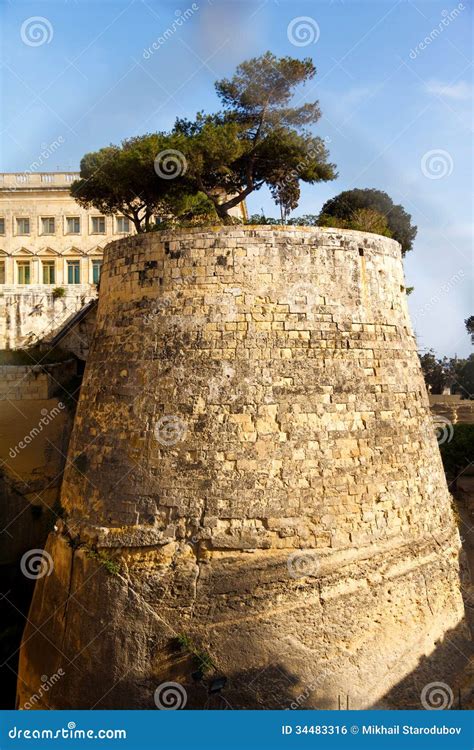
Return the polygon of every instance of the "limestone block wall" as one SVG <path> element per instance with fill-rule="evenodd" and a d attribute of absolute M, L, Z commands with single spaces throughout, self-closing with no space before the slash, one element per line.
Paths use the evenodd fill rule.
<path fill-rule="evenodd" d="M 8 366 L 4 365 L 0 366 L 0 400 L 18 401 L 27 400 L 46 400 L 54 397 L 62 385 L 68 382 L 72 376 L 76 374 L 77 364 L 75 358 L 55 364 Z"/>
<path fill-rule="evenodd" d="M 453 424 L 461 423 L 464 424 L 470 424 L 474 423 L 474 400 L 463 399 L 458 395 L 429 395 L 430 407 L 433 415 L 443 420 L 447 420 Z"/>
<path fill-rule="evenodd" d="M 84 677 L 76 676 L 47 698 L 53 707 L 153 707 L 153 692 L 159 683 L 173 678 L 186 686 L 189 707 L 201 707 L 200 687 L 169 653 L 171 638 L 185 631 L 210 652 L 216 671 L 228 676 L 228 697 L 235 708 L 280 707 L 306 689 L 305 707 L 336 707 L 338 694 L 350 692 L 352 707 L 368 706 L 411 670 L 445 632 L 459 623 L 463 612 L 458 582 L 458 540 L 407 309 L 400 248 L 394 240 L 347 230 L 289 227 L 210 228 L 127 238 L 106 247 L 95 336 L 89 356 L 63 484 L 64 527 L 49 538 L 48 549 L 55 561 L 54 574 L 38 582 L 29 618 L 39 632 L 26 631 L 21 660 L 20 703 L 42 674 L 54 672 L 66 658 L 76 658 Z M 110 577 L 86 555 L 89 548 L 102 550 L 120 561 L 120 575 Z M 49 618 L 52 604 L 58 607 L 65 591 L 72 591 L 67 621 Z M 100 639 L 97 616 L 110 623 Z M 114 675 L 109 681 L 101 666 L 112 662 Z M 276 687 L 275 674 L 285 675 L 285 686 Z M 62 656 L 47 643 L 62 641 Z"/>
<path fill-rule="evenodd" d="M 43 285 L 38 284 L 21 287 L 17 285 L 2 286 L 0 290 L 0 349 L 15 349 L 34 344 L 45 337 L 49 337 L 89 301 L 97 297 L 97 291 L 96 286 L 91 284 L 71 285 L 64 287 L 64 296 L 55 299 L 52 287 L 47 288 Z"/>

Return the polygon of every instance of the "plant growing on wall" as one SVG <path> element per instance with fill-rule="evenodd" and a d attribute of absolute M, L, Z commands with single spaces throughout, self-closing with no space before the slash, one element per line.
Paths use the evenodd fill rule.
<path fill-rule="evenodd" d="M 348 226 L 352 224 L 351 228 L 358 228 L 352 225 L 360 216 L 360 212 L 369 210 L 375 212 L 384 219 L 391 236 L 401 244 L 403 254 L 412 249 L 413 242 L 417 232 L 417 227 L 411 224 L 411 217 L 401 205 L 395 205 L 387 193 L 374 189 L 357 189 L 344 191 L 327 201 L 323 206 L 318 218 L 318 223 L 323 226 Z M 367 229 L 364 231 L 377 231 L 377 233 L 385 233 L 375 230 Z"/>
<path fill-rule="evenodd" d="M 326 214 L 321 215 L 317 222 L 319 226 L 335 227 L 351 229 L 367 232 L 375 233 L 383 236 L 392 237 L 392 233 L 388 226 L 388 223 L 385 215 L 371 208 L 362 208 L 354 210 L 348 219 L 344 219 L 334 216 Z"/>

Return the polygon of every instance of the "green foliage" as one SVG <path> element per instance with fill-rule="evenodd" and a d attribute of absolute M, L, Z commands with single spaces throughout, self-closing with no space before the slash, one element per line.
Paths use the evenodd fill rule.
<path fill-rule="evenodd" d="M 291 226 L 318 226 L 318 216 L 311 214 L 306 214 L 299 217 L 294 217 L 288 220 L 287 224 Z"/>
<path fill-rule="evenodd" d="M 413 241 L 416 235 L 417 228 L 411 224 L 411 217 L 401 205 L 395 205 L 392 200 L 385 192 L 374 189 L 355 189 L 344 191 L 328 201 L 323 205 L 319 217 L 319 221 L 321 225 L 327 226 L 328 217 L 333 217 L 346 222 L 354 221 L 354 213 L 363 209 L 369 209 L 385 217 L 386 225 L 391 233 L 391 236 L 401 244 L 403 254 L 412 249 Z"/>
<path fill-rule="evenodd" d="M 300 188 L 298 182 L 294 181 L 288 181 L 282 180 L 281 182 L 271 185 L 270 189 L 272 196 L 279 207 L 280 205 L 281 221 L 282 224 L 286 223 L 290 212 L 297 207 L 300 195 Z"/>
<path fill-rule="evenodd" d="M 311 183 L 336 178 L 335 166 L 327 162 L 328 154 L 322 139 L 312 135 L 305 129 L 319 120 L 320 114 L 318 102 L 307 103 L 299 107 L 290 106 L 296 88 L 312 79 L 317 71 L 310 59 L 299 60 L 291 57 L 278 58 L 269 52 L 240 64 L 231 79 L 224 79 L 216 83 L 216 90 L 225 110 L 215 115 L 199 114 L 194 122 L 177 120 L 174 133 L 187 135 L 192 156 L 189 160 L 189 178 L 197 189 L 205 193 L 213 202 L 219 216 L 227 223 L 229 210 L 237 205 L 251 193 L 266 184 L 281 206 L 284 213 L 297 205 L 300 181 Z"/>
<path fill-rule="evenodd" d="M 105 568 L 109 574 L 114 575 L 119 575 L 121 570 L 120 564 L 116 562 L 113 558 L 103 551 L 98 552 L 90 548 L 87 553 L 87 557 L 95 560 Z"/>
<path fill-rule="evenodd" d="M 462 398 L 472 398 L 474 395 L 474 354 L 470 355 L 467 359 L 455 358 L 437 358 L 433 350 L 430 350 L 419 357 L 425 381 L 429 389 L 432 394 L 441 394 L 448 385 L 453 393 L 460 394 Z"/>
<path fill-rule="evenodd" d="M 176 197 L 172 212 L 164 219 L 150 226 L 152 231 L 161 231 L 171 229 L 201 226 L 221 222 L 216 212 L 213 204 L 203 193 L 199 193 L 192 195 L 184 192 Z"/>
<path fill-rule="evenodd" d="M 321 214 L 318 221 L 319 226 L 344 228 L 367 232 L 375 233 L 383 236 L 392 237 L 392 233 L 388 227 L 386 217 L 382 214 L 372 209 L 355 209 L 347 220 L 327 214 Z"/>
<path fill-rule="evenodd" d="M 252 214 L 244 224 L 255 225 L 280 225 L 283 223 L 288 226 L 318 226 L 318 217 L 315 215 L 311 215 L 307 214 L 300 217 L 293 217 L 285 221 L 271 217 L 267 217 L 262 214 Z"/>
<path fill-rule="evenodd" d="M 181 650 L 189 652 L 192 651 L 192 642 L 190 638 L 185 633 L 181 633 L 176 636 L 175 641 Z"/>
<path fill-rule="evenodd" d="M 263 215 L 264 214 L 252 214 L 245 223 L 249 225 L 281 225 L 281 220 Z"/>
<path fill-rule="evenodd" d="M 471 343 L 474 344 L 474 315 L 472 315 L 469 317 L 464 321 L 466 329 L 471 338 Z"/>
<path fill-rule="evenodd" d="M 453 367 L 455 379 L 455 388 L 456 392 L 460 393 L 462 397 L 470 399 L 474 398 L 474 354 L 472 354 L 466 359 L 457 359 L 453 361 Z"/>
<path fill-rule="evenodd" d="M 192 655 L 195 661 L 196 669 L 200 671 L 203 675 L 216 668 L 215 664 L 209 654 L 196 646 L 190 637 L 183 633 L 176 635 L 175 642 L 179 649 L 184 652 Z"/>
<path fill-rule="evenodd" d="M 296 88 L 315 77 L 316 69 L 310 59 L 278 58 L 268 52 L 260 57 L 241 63 L 233 77 L 216 82 L 216 89 L 224 110 L 215 114 L 198 113 L 194 121 L 178 119 L 171 133 L 152 133 L 124 140 L 120 145 L 112 145 L 85 155 L 81 161 L 80 179 L 72 184 L 71 193 L 80 205 L 86 208 L 93 206 L 105 214 L 121 213 L 130 219 L 138 232 L 154 229 L 153 215 L 159 214 L 172 226 L 185 226 L 195 221 L 220 221 L 233 223 L 228 211 L 239 204 L 251 193 L 266 184 L 279 204 L 284 218 L 298 203 L 300 181 L 311 183 L 336 178 L 335 166 L 328 162 L 328 154 L 323 141 L 305 129 L 320 118 L 318 101 L 295 107 L 290 106 Z M 173 179 L 154 167 L 156 156 L 173 151 L 179 163 Z"/>
<path fill-rule="evenodd" d="M 216 669 L 215 665 L 212 659 L 208 653 L 203 651 L 200 651 L 194 654 L 196 656 L 198 669 L 204 674 L 205 674 L 214 669 Z"/>
<path fill-rule="evenodd" d="M 424 378 L 429 391 L 433 394 L 441 394 L 444 388 L 447 384 L 450 373 L 450 367 L 448 358 L 438 359 L 432 349 L 424 354 L 419 356 Z"/>
<path fill-rule="evenodd" d="M 453 427 L 453 436 L 451 441 L 441 444 L 440 449 L 443 462 L 446 473 L 451 477 L 457 476 L 461 471 L 474 462 L 474 424 L 455 424 Z"/>
<path fill-rule="evenodd" d="M 84 209 L 93 206 L 105 214 L 120 213 L 129 218 L 138 232 L 147 231 L 151 228 L 153 215 L 158 212 L 164 214 L 173 213 L 174 202 L 182 200 L 183 182 L 179 173 L 176 179 L 168 179 L 159 175 L 155 169 L 155 159 L 158 154 L 168 150 L 183 151 L 185 138 L 160 132 L 131 138 L 124 140 L 120 146 L 112 145 L 86 155 L 81 159 L 80 172 L 81 177 L 71 185 L 71 194 Z"/>
<path fill-rule="evenodd" d="M 53 299 L 58 299 L 64 297 L 66 293 L 66 290 L 62 287 L 55 287 L 52 291 L 52 295 Z"/>

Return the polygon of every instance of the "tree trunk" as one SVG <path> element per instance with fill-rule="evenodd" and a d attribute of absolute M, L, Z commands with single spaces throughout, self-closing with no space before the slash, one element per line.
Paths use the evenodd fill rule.
<path fill-rule="evenodd" d="M 225 225 L 232 225 L 232 217 L 228 213 L 227 208 L 223 207 L 227 204 L 221 204 L 215 203 L 215 208 L 218 215 Z"/>

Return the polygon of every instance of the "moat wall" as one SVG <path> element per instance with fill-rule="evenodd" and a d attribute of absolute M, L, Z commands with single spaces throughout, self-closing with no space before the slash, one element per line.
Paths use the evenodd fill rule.
<path fill-rule="evenodd" d="M 226 675 L 225 697 L 234 708 L 282 707 L 304 695 L 303 707 L 336 708 L 339 696 L 350 694 L 353 708 L 371 705 L 407 674 L 464 615 L 457 574 L 459 544 L 407 308 L 400 250 L 397 242 L 371 234 L 322 228 L 218 227 L 127 238 L 106 247 L 95 336 L 87 364 L 62 490 L 65 519 L 47 541 L 55 569 L 37 583 L 20 658 L 19 706 L 37 689 L 42 675 L 66 671 L 41 708 L 154 708 L 154 690 L 169 679 L 185 686 L 188 707 L 202 708 L 208 699 L 204 681 L 196 681 L 196 657 L 174 647 L 174 638 L 184 635 L 213 661 L 212 674 Z M 113 560 L 120 563 L 119 573 L 103 562 Z"/>

